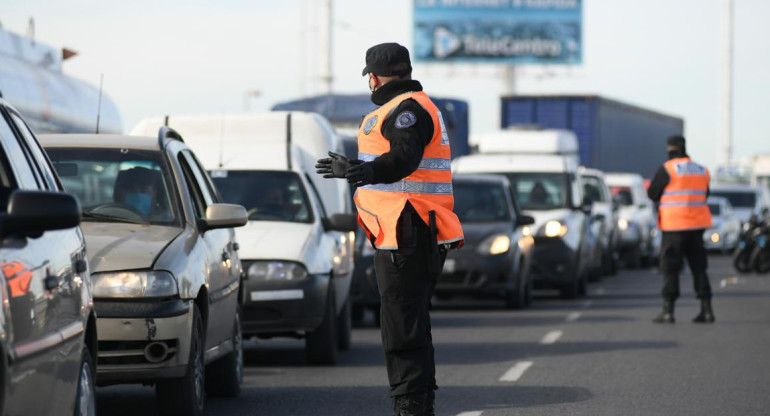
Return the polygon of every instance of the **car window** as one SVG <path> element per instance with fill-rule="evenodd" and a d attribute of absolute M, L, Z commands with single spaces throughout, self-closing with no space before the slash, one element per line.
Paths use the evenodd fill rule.
<path fill-rule="evenodd" d="M 200 165 L 192 153 L 188 150 L 183 150 L 182 153 L 187 160 L 191 170 L 204 198 L 206 207 L 218 201 L 217 200 L 217 195 L 209 181 L 206 172 Z"/>
<path fill-rule="evenodd" d="M 37 166 L 42 173 L 46 188 L 50 190 L 59 190 L 59 187 L 52 169 L 49 164 L 48 160 L 34 136 L 25 123 L 17 114 L 10 112 L 10 116 L 13 121 L 26 140 L 27 145 L 37 163 Z"/>
<path fill-rule="evenodd" d="M 599 178 L 591 176 L 582 176 L 583 181 L 583 185 L 584 195 L 589 198 L 590 198 L 592 202 L 607 202 L 606 197 L 603 191 L 603 187 L 601 182 Z"/>
<path fill-rule="evenodd" d="M 194 207 L 197 218 L 204 218 L 207 205 L 204 195 L 198 183 L 187 159 L 181 151 L 178 155 L 178 160 L 182 168 L 183 173 L 183 177 L 193 200 Z"/>
<path fill-rule="evenodd" d="M 711 214 L 715 216 L 719 216 L 721 212 L 721 208 L 719 204 L 717 203 L 715 204 L 708 204 Z"/>
<path fill-rule="evenodd" d="M 756 193 L 752 191 L 731 191 L 711 190 L 710 195 L 717 197 L 723 197 L 727 199 L 733 207 L 742 208 L 754 208 L 756 203 Z"/>
<path fill-rule="evenodd" d="M 251 221 L 278 221 L 310 223 L 314 221 L 307 193 L 298 174 L 294 172 L 282 171 L 252 171 L 248 170 L 240 171 L 215 170 L 211 172 L 211 177 L 225 202 L 244 206 L 247 211 Z"/>
<path fill-rule="evenodd" d="M 633 200 L 631 188 L 627 186 L 611 186 L 610 189 L 612 194 L 614 198 L 618 200 L 621 206 L 633 206 Z"/>
<path fill-rule="evenodd" d="M 0 145 L 0 213 L 6 213 L 8 202 L 11 192 L 15 189 L 15 187 L 12 181 L 12 172 L 4 148 Z"/>
<path fill-rule="evenodd" d="M 109 148 L 94 149 L 72 148 L 46 148 L 47 152 L 58 174 L 64 189 L 77 197 L 83 209 L 85 221 L 119 220 L 147 222 L 166 225 L 179 223 L 173 189 L 168 171 L 158 152 L 144 150 Z"/>
<path fill-rule="evenodd" d="M 41 189 L 38 178 L 33 170 L 31 161 L 28 154 L 25 152 L 16 136 L 4 117 L 0 117 L 0 138 L 5 153 L 9 161 L 18 187 L 24 189 Z"/>
<path fill-rule="evenodd" d="M 454 210 L 461 222 L 466 223 L 496 222 L 511 221 L 510 211 L 504 190 L 501 186 L 494 184 L 489 184 L 469 182 L 453 182 L 453 191 L 455 203 Z"/>
<path fill-rule="evenodd" d="M 509 172 L 498 173 L 507 177 L 511 183 L 511 186 L 518 201 L 522 209 L 539 210 L 546 210 L 563 208 L 567 207 L 567 199 L 568 195 L 567 186 L 567 175 L 563 173 L 547 173 L 535 172 L 531 173 Z"/>

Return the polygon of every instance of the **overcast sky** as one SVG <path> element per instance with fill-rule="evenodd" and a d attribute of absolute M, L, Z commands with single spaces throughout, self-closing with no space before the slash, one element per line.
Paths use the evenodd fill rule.
<path fill-rule="evenodd" d="M 106 93 L 118 104 L 126 132 L 143 117 L 168 113 L 266 111 L 275 103 L 318 92 L 318 0 L 143 0 L 121 1 L 89 0 L 1 0 L 0 21 L 5 29 L 24 34 L 28 17 L 36 18 L 36 40 L 56 46 L 67 46 L 80 54 L 64 64 L 64 72 L 97 85 L 103 72 Z M 689 151 L 693 157 L 712 166 L 718 161 L 720 56 L 719 27 L 723 0 L 583 0 L 583 64 L 575 67 L 523 67 L 517 80 L 517 92 L 524 94 L 593 93 L 684 118 Z M 735 0 L 734 101 L 735 156 L 770 152 L 770 134 L 766 124 L 770 96 L 770 0 Z M 335 17 L 333 64 L 334 92 L 367 93 L 366 79 L 360 76 L 366 49 L 376 43 L 394 41 L 412 47 L 412 0 L 333 0 Z M 472 133 L 499 128 L 499 98 L 505 87 L 498 67 L 464 65 L 448 66 L 416 64 L 414 74 L 429 94 L 467 99 L 470 103 Z M 259 97 L 246 98 L 246 91 L 260 90 Z"/>

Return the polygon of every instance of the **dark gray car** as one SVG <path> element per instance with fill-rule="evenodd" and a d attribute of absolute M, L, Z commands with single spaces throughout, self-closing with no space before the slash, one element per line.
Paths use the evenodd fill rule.
<path fill-rule="evenodd" d="M 0 367 L 0 415 L 94 415 L 94 362 L 96 350 L 96 321 L 92 307 L 89 270 L 83 234 L 78 226 L 80 219 L 80 208 L 75 198 L 65 193 L 50 163 L 34 136 L 16 111 L 0 98 L 0 260 L 3 304 L 0 310 L 0 347 L 3 357 Z"/>

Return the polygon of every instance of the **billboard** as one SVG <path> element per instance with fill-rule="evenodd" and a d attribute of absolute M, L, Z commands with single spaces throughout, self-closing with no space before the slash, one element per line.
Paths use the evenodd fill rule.
<path fill-rule="evenodd" d="M 414 40 L 413 55 L 416 61 L 450 63 L 455 62 L 519 64 L 580 64 L 582 60 L 582 0 L 414 0 Z"/>

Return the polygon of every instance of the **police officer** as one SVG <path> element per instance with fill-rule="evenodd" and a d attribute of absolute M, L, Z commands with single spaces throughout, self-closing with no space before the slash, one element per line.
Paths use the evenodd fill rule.
<path fill-rule="evenodd" d="M 685 151 L 685 139 L 681 136 L 668 137 L 667 146 L 669 160 L 660 167 L 648 188 L 648 196 L 659 205 L 659 225 L 662 232 L 661 264 L 664 275 L 664 286 L 662 292 L 664 302 L 663 311 L 654 319 L 654 323 L 674 323 L 674 304 L 679 295 L 679 275 L 683 267 L 683 257 L 687 259 L 693 278 L 695 291 L 701 302 L 701 311 L 692 321 L 698 323 L 711 323 L 715 320 L 711 304 L 711 286 L 706 272 L 707 266 L 707 257 L 703 242 L 703 234 L 705 229 L 711 226 L 711 215 L 706 201 L 709 191 L 709 173 L 706 168 L 692 161 Z"/>
<path fill-rule="evenodd" d="M 364 117 L 358 132 L 359 160 L 349 161 L 340 155 L 330 152 L 330 158 L 318 160 L 317 172 L 327 178 L 347 178 L 348 182 L 358 186 L 354 199 L 358 212 L 358 220 L 376 251 L 374 259 L 376 276 L 381 298 L 381 333 L 394 412 L 395 416 L 434 415 L 435 366 L 429 312 L 430 300 L 448 250 L 463 245 L 463 235 L 459 220 L 454 213 L 450 164 L 450 146 L 441 113 L 424 92 L 420 82 L 411 79 L 412 69 L 408 50 L 395 42 L 372 46 L 366 53 L 366 66 L 361 74 L 368 77 L 372 102 L 380 107 Z"/>

